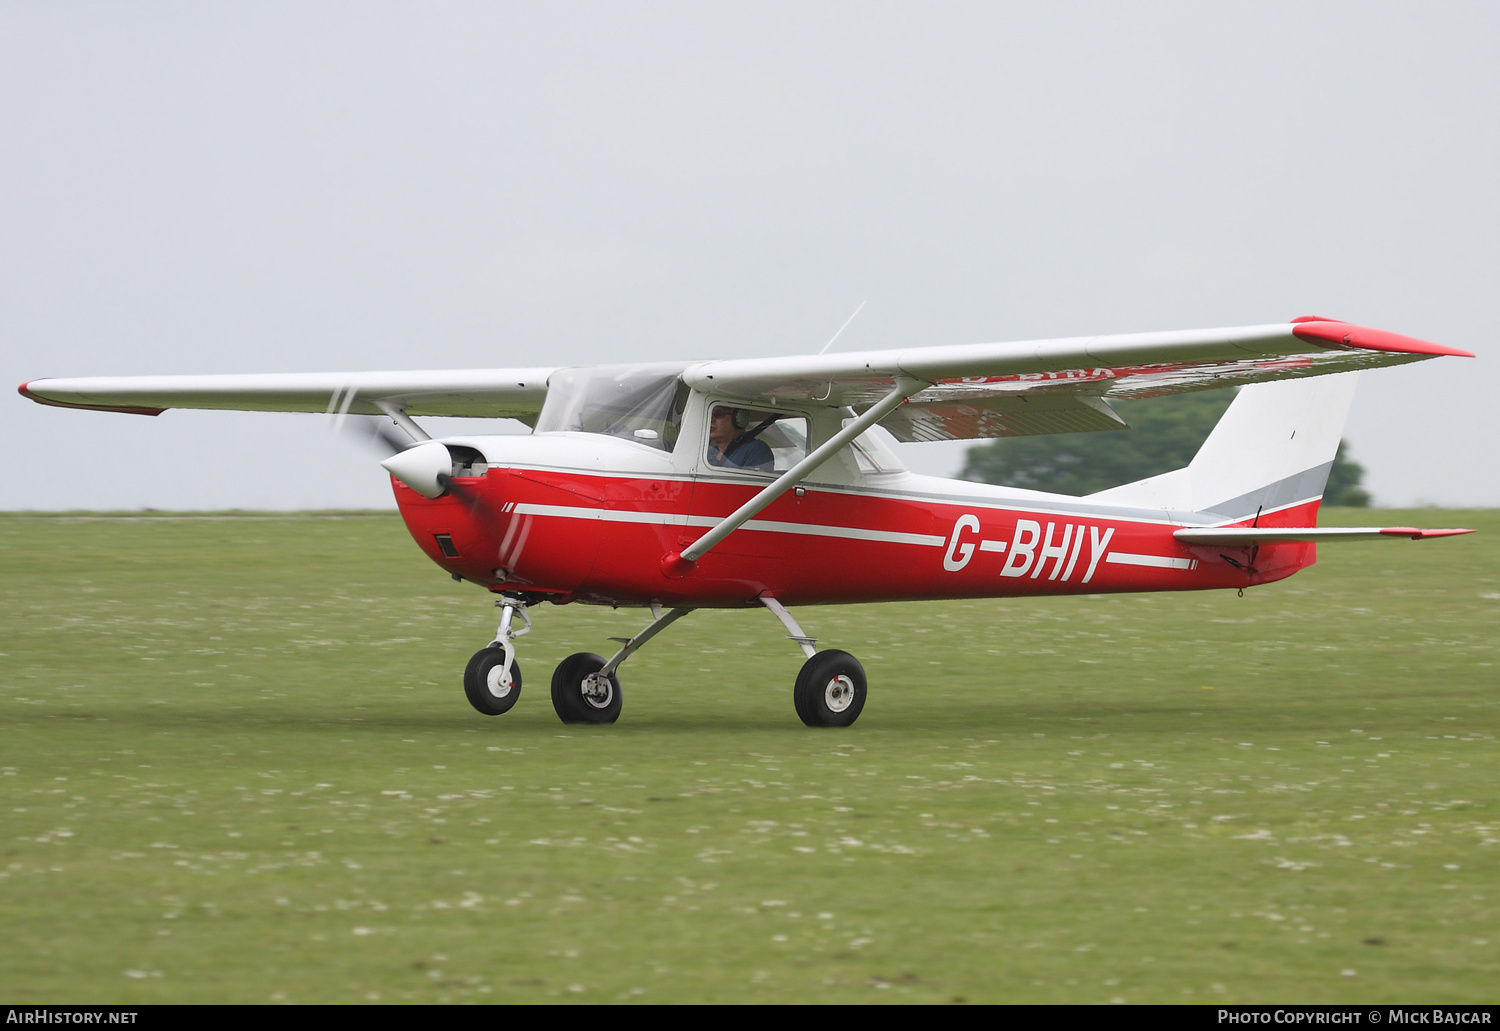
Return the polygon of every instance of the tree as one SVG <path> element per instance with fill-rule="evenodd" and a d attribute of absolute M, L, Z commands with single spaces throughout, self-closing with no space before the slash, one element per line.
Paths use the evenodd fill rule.
<path fill-rule="evenodd" d="M 1370 507 L 1371 494 L 1360 486 L 1364 473 L 1364 466 L 1343 457 L 1348 442 L 1341 440 L 1325 487 L 1324 500 L 1327 504 L 1352 507 Z"/>
<path fill-rule="evenodd" d="M 1187 466 L 1234 396 L 1229 390 L 1209 390 L 1170 395 L 1147 399 L 1112 402 L 1132 429 L 1122 431 L 999 438 L 970 448 L 960 475 L 964 479 L 1079 496 Z M 1360 487 L 1364 467 L 1343 457 L 1347 443 L 1341 441 L 1324 493 L 1326 504 L 1368 507 L 1371 495 Z"/>

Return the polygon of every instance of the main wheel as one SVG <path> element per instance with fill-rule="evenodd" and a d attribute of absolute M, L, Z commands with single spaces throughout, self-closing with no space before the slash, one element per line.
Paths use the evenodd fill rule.
<path fill-rule="evenodd" d="M 576 653 L 563 660 L 553 674 L 551 692 L 555 712 L 564 723 L 613 723 L 618 719 L 622 705 L 620 682 L 617 675 L 597 676 L 606 663 L 601 656 L 591 653 Z"/>
<path fill-rule="evenodd" d="M 504 714 L 513 707 L 519 696 L 522 684 L 519 662 L 513 660 L 508 675 L 504 667 L 505 652 L 501 647 L 491 646 L 475 654 L 469 662 L 464 675 L 464 689 L 469 702 L 478 712 L 491 716 Z"/>
<path fill-rule="evenodd" d="M 794 704 L 798 715 L 807 726 L 824 727 L 841 727 L 853 724 L 864 707 L 867 690 L 867 680 L 861 664 L 849 653 L 837 650 L 828 650 L 817 653 L 805 662 L 798 675 L 794 691 Z"/>

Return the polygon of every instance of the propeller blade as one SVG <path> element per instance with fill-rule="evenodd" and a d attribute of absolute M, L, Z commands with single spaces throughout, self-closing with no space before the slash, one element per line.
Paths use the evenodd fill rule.
<path fill-rule="evenodd" d="M 445 473 L 437 476 L 438 481 L 446 490 L 449 494 L 463 502 L 473 515 L 482 522 L 486 519 L 488 511 L 484 498 L 467 486 L 460 484 L 451 476 Z"/>
<path fill-rule="evenodd" d="M 389 457 L 411 448 L 416 442 L 395 428 L 387 418 L 376 416 L 355 416 L 353 424 L 356 435 L 366 440 Z"/>

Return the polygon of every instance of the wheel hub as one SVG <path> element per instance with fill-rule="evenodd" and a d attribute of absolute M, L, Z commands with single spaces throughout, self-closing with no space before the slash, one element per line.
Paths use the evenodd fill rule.
<path fill-rule="evenodd" d="M 607 708 L 613 700 L 613 685 L 609 679 L 596 673 L 585 677 L 582 683 L 582 695 L 586 703 L 594 708 L 601 709 Z"/>
<path fill-rule="evenodd" d="M 853 681 L 846 675 L 840 674 L 829 681 L 825 689 L 825 703 L 830 712 L 839 713 L 847 710 L 854 700 L 855 693 Z"/>
<path fill-rule="evenodd" d="M 490 668 L 486 675 L 486 686 L 489 693 L 496 699 L 503 699 L 509 695 L 513 687 L 513 679 L 509 670 L 503 663 Z"/>

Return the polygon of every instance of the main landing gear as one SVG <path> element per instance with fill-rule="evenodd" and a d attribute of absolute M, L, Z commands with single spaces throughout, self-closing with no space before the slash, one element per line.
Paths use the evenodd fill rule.
<path fill-rule="evenodd" d="M 794 709 L 805 724 L 814 727 L 844 727 L 853 724 L 864 707 L 868 684 L 862 665 L 849 653 L 833 649 L 817 652 L 816 639 L 806 636 L 789 612 L 776 599 L 764 597 L 758 600 L 788 628 L 788 638 L 800 646 L 807 658 L 796 679 L 793 694 Z M 550 683 L 553 708 L 564 723 L 614 723 L 622 708 L 621 684 L 616 671 L 620 664 L 657 634 L 693 609 L 684 606 L 665 611 L 653 604 L 653 621 L 633 638 L 610 638 L 623 646 L 608 660 L 596 654 L 583 652 L 570 655 L 557 666 Z M 525 608 L 534 597 L 501 596 L 495 605 L 503 610 L 494 641 L 472 657 L 464 674 L 465 693 L 475 709 L 486 715 L 500 715 L 512 709 L 520 694 L 522 681 L 513 641 L 533 629 Z M 512 629 L 516 615 L 520 617 L 522 629 Z"/>
<path fill-rule="evenodd" d="M 563 723 L 614 723 L 618 718 L 623 704 L 619 678 L 612 672 L 606 674 L 602 672 L 606 662 L 601 656 L 591 653 L 576 653 L 563 660 L 555 670 L 552 678 L 551 695 L 554 708 Z"/>
<path fill-rule="evenodd" d="M 813 727 L 845 727 L 854 723 L 864 707 L 867 690 L 867 681 L 862 665 L 850 653 L 832 649 L 820 652 L 815 649 L 816 639 L 806 636 L 791 614 L 774 598 L 761 597 L 762 604 L 778 618 L 789 631 L 788 638 L 801 647 L 806 657 L 795 683 L 793 699 L 797 714 L 806 725 Z"/>

